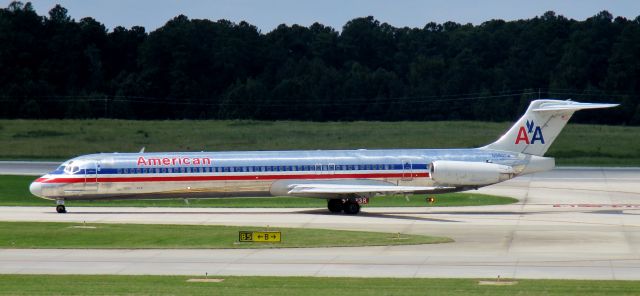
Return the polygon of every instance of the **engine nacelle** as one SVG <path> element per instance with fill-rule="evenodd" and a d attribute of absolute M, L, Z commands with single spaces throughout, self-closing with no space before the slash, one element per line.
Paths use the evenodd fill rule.
<path fill-rule="evenodd" d="M 430 164 L 430 178 L 440 185 L 460 186 L 467 185 L 488 185 L 504 181 L 513 178 L 515 175 L 514 169 L 510 166 L 481 162 L 449 161 L 435 161 Z"/>

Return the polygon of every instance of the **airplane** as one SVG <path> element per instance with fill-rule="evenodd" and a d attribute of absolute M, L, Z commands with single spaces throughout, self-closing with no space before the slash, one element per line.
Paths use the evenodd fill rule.
<path fill-rule="evenodd" d="M 525 113 L 507 132 L 494 142 L 480 148 L 456 149 L 411 149 L 271 151 L 207 152 L 146 153 L 142 150 L 138 153 L 105 153 L 84 155 L 66 161 L 53 171 L 30 183 L 30 192 L 36 196 L 56 201 L 56 212 L 66 213 L 64 202 L 70 200 L 192 198 L 259 196 L 290 196 L 326 199 L 328 210 L 333 213 L 358 214 L 362 203 L 367 203 L 369 198 L 382 194 L 433 194 L 471 190 L 505 181 L 521 175 L 551 170 L 555 165 L 555 159 L 543 156 L 576 110 L 616 107 L 619 104 L 581 103 L 568 100 L 543 99 L 532 101 Z"/>

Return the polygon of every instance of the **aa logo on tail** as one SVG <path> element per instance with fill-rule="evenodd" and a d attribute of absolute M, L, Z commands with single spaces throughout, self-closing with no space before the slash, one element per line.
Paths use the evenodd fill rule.
<path fill-rule="evenodd" d="M 527 144 L 535 144 L 538 140 L 541 144 L 545 143 L 542 132 L 540 126 L 535 125 L 533 120 L 526 120 L 526 128 L 522 125 L 519 129 L 517 137 L 514 144 L 519 144 L 520 142 L 524 142 Z M 531 139 L 530 137 L 531 134 Z"/>

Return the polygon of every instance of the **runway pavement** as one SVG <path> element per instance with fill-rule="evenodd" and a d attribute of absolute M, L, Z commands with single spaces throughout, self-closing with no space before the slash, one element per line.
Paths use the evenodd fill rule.
<path fill-rule="evenodd" d="M 53 207 L 0 207 L 0 221 L 56 221 L 134 223 L 211 224 L 345 229 L 447 236 L 455 239 L 455 243 L 430 245 L 344 248 L 233 250 L 27 250 L 0 249 L 0 273 L 129 274 L 256 275 L 341 276 L 370 277 L 481 277 L 603 279 L 640 279 L 640 169 L 564 168 L 549 172 L 526 176 L 482 189 L 477 192 L 512 196 L 521 200 L 517 204 L 498 206 L 435 208 L 365 208 L 360 216 L 330 215 L 323 209 L 240 209 L 182 208 L 69 208 L 69 214 L 55 214 Z"/>
<path fill-rule="evenodd" d="M 54 170 L 58 166 L 63 162 L 39 161 L 0 161 L 0 175 L 43 175 Z"/>

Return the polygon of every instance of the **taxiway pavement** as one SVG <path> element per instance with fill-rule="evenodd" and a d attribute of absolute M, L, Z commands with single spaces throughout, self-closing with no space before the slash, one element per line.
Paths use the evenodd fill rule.
<path fill-rule="evenodd" d="M 31 175 L 38 176 L 43 175 L 54 170 L 58 166 L 63 162 L 37 161 L 0 161 L 0 175 Z"/>
<path fill-rule="evenodd" d="M 47 221 L 119 223 L 206 224 L 320 228 L 390 232 L 445 236 L 453 238 L 455 243 L 428 245 L 343 248 L 204 250 L 60 250 L 0 249 L 0 273 L 123 274 L 250 275 L 340 276 L 371 277 L 472 277 L 596 279 L 640 279 L 640 168 L 563 168 L 548 172 L 526 176 L 478 190 L 478 192 L 516 197 L 521 201 L 511 205 L 473 207 L 365 208 L 359 216 L 331 215 L 323 209 L 225 209 L 203 208 L 69 208 L 69 214 L 56 214 L 53 207 L 0 207 L 0 221 Z"/>

